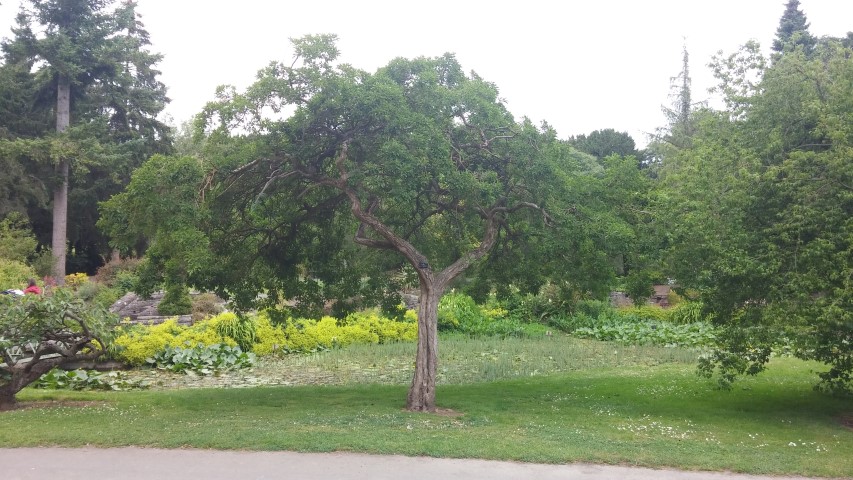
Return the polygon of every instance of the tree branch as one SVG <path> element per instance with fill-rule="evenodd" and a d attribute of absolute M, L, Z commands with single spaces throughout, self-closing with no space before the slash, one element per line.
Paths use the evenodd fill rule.
<path fill-rule="evenodd" d="M 478 246 L 462 256 L 450 265 L 441 271 L 438 277 L 439 288 L 443 289 L 455 278 L 469 267 L 476 261 L 484 257 L 491 249 L 497 240 L 499 228 L 499 221 L 493 213 L 487 218 L 485 231 L 479 245 Z"/>

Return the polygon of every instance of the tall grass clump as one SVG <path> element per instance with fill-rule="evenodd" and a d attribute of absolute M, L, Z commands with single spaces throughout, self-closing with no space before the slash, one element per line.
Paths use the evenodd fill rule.
<path fill-rule="evenodd" d="M 231 312 L 224 312 L 212 318 L 211 321 L 217 333 L 223 338 L 228 338 L 232 339 L 245 351 L 250 351 L 257 340 L 256 329 L 256 324 L 249 317 L 241 316 Z"/>

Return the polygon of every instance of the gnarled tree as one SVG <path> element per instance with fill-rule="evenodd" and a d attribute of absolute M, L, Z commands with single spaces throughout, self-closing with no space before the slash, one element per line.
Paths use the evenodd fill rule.
<path fill-rule="evenodd" d="M 95 359 L 103 354 L 106 348 L 102 336 L 109 326 L 117 319 L 104 310 L 93 306 L 84 306 L 79 299 L 74 299 L 71 294 L 60 290 L 49 296 L 28 296 L 22 297 L 0 296 L 0 356 L 3 362 L 0 366 L 0 410 L 11 410 L 16 404 L 15 395 L 22 389 L 52 369 L 72 362 Z"/>
<path fill-rule="evenodd" d="M 344 65 L 334 66 L 337 54 L 333 36 L 310 36 L 294 41 L 297 58 L 292 64 L 274 63 L 259 73 L 258 80 L 243 93 L 225 87 L 197 120 L 198 133 L 205 139 L 201 158 L 208 174 L 197 176 L 198 198 L 177 200 L 192 211 L 196 229 L 205 235 L 186 247 L 187 281 L 246 299 L 262 289 L 274 299 L 307 295 L 347 278 L 358 284 L 390 266 L 408 265 L 416 271 L 420 287 L 419 330 L 415 371 L 406 406 L 415 411 L 434 411 L 437 364 L 437 305 L 442 294 L 461 273 L 487 256 L 496 245 L 515 246 L 535 239 L 540 247 L 560 250 L 551 260 L 568 256 L 558 238 L 573 224 L 565 219 L 578 212 L 569 207 L 571 178 L 578 175 L 579 153 L 555 139 L 554 131 L 515 121 L 498 96 L 497 88 L 474 74 L 466 75 L 451 54 L 436 58 L 396 59 L 373 74 Z M 136 217 L 142 223 L 148 207 L 166 201 L 147 197 L 141 174 L 127 191 L 105 204 L 105 224 L 116 237 L 132 238 Z M 192 260 L 199 244 L 208 244 L 216 262 Z M 374 257 L 368 266 L 357 246 L 397 254 Z M 293 288 L 287 278 L 297 278 L 303 288 Z M 159 168 L 170 170 L 168 162 L 158 161 Z M 161 184 L 171 174 L 155 175 Z"/>

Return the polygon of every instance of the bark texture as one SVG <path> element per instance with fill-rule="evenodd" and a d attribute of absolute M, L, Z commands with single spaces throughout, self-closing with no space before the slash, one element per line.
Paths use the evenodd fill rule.
<path fill-rule="evenodd" d="M 31 383 L 39 379 L 41 376 L 57 366 L 63 363 L 61 357 L 48 360 L 43 360 L 34 364 L 20 364 L 10 368 L 8 370 L 12 377 L 9 382 L 0 386 L 0 411 L 15 409 L 17 403 L 15 395 L 21 390 Z"/>
<path fill-rule="evenodd" d="M 64 285 L 67 244 L 67 229 L 69 174 L 69 159 L 61 158 L 55 169 L 60 182 L 54 190 L 53 199 L 52 253 L 53 261 L 53 275 L 57 284 Z M 70 124 L 70 81 L 68 75 L 60 75 L 58 80 L 56 130 L 60 133 L 65 132 Z"/>
<path fill-rule="evenodd" d="M 411 386 L 407 396 L 407 409 L 413 411 L 420 411 L 433 412 L 436 408 L 436 393 L 435 389 L 438 358 L 437 315 L 438 303 L 442 292 L 433 286 L 421 285 L 420 302 L 418 313 L 418 333 L 415 369 Z"/>

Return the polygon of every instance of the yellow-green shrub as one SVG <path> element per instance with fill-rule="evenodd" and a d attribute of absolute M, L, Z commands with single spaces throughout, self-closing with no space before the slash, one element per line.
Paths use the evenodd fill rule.
<path fill-rule="evenodd" d="M 301 333 L 309 337 L 320 346 L 328 348 L 347 346 L 356 343 L 379 343 L 379 336 L 359 325 L 339 325 L 336 318 L 325 316 L 318 321 L 312 320 L 299 320 L 298 322 L 301 326 Z"/>
<path fill-rule="evenodd" d="M 118 349 L 117 358 L 133 365 L 143 365 L 147 358 L 151 357 L 173 341 L 176 335 L 180 333 L 181 327 L 177 323 L 176 319 L 170 319 L 158 325 L 125 327 L 125 332 L 117 336 L 113 343 Z"/>
<path fill-rule="evenodd" d="M 504 308 L 496 306 L 497 307 L 493 307 L 483 306 L 482 309 L 482 313 L 487 317 L 493 320 L 497 319 L 506 318 L 508 311 Z"/>
<path fill-rule="evenodd" d="M 404 318 L 412 320 L 400 322 L 383 317 L 376 311 L 367 311 L 352 314 L 342 321 L 329 317 L 324 317 L 319 320 L 307 319 L 290 320 L 286 325 L 274 325 L 266 311 L 241 321 L 234 313 L 226 312 L 188 327 L 179 325 L 174 318 L 158 325 L 126 327 L 114 342 L 117 352 L 117 358 L 135 365 L 144 364 L 146 360 L 167 347 L 180 347 L 218 344 L 237 345 L 239 340 L 247 341 L 249 337 L 237 339 L 227 333 L 236 335 L 235 322 L 244 322 L 252 324 L 251 351 L 260 356 L 281 352 L 286 353 L 304 353 L 356 344 L 372 344 L 399 341 L 414 341 L 417 337 L 416 312 L 407 312 Z"/>
<path fill-rule="evenodd" d="M 358 326 L 376 335 L 379 343 L 385 343 L 397 341 L 414 341 L 417 337 L 417 313 L 413 310 L 408 310 L 404 318 L 409 321 L 402 322 L 391 320 L 381 316 L 375 309 L 351 314 L 345 320 L 346 325 Z"/>
<path fill-rule="evenodd" d="M 307 334 L 293 323 L 290 323 L 283 328 L 285 337 L 286 337 L 283 347 L 283 351 L 288 352 L 298 352 L 307 353 L 319 350 L 320 344 L 316 336 Z"/>
<path fill-rule="evenodd" d="M 617 310 L 619 314 L 624 316 L 631 315 L 644 319 L 650 319 L 664 322 L 669 321 L 669 317 L 670 313 L 668 309 L 653 305 L 642 305 L 638 306 L 622 307 Z"/>
<path fill-rule="evenodd" d="M 233 338 L 221 335 L 218 330 L 216 322 L 210 319 L 198 322 L 189 327 L 183 327 L 183 330 L 175 337 L 174 343 L 169 345 L 174 347 L 181 346 L 186 346 L 193 347 L 201 345 L 226 344 L 230 346 L 234 346 L 238 344 Z"/>
<path fill-rule="evenodd" d="M 671 289 L 667 295 L 667 301 L 670 306 L 673 307 L 677 306 L 686 300 L 673 289 Z"/>
<path fill-rule="evenodd" d="M 338 320 L 332 317 L 324 317 L 319 320 L 307 319 L 290 320 L 286 325 L 273 325 L 265 312 L 255 318 L 256 341 L 252 351 L 258 355 L 266 355 L 276 352 L 307 353 L 324 349 L 342 347 L 358 343 L 363 344 L 385 343 L 395 341 L 414 341 L 417 337 L 417 324 L 413 321 L 398 322 L 381 316 L 378 312 L 372 310 L 351 314 L 343 320 Z M 405 314 L 407 318 L 417 319 L 415 312 Z"/>
<path fill-rule="evenodd" d="M 88 282 L 89 279 L 87 273 L 73 273 L 65 276 L 65 286 L 71 288 L 75 290 L 83 285 Z"/>
<path fill-rule="evenodd" d="M 284 330 L 281 325 L 273 325 L 267 313 L 262 312 L 254 318 L 255 324 L 255 343 L 252 350 L 257 356 L 269 355 L 281 350 L 286 346 L 287 340 Z"/>
<path fill-rule="evenodd" d="M 175 347 L 193 347 L 200 345 L 226 344 L 232 346 L 236 345 L 235 341 L 228 337 L 223 337 L 218 333 L 214 324 L 208 321 L 199 322 L 190 327 L 179 325 L 176 319 L 170 319 L 160 324 L 149 326 L 135 326 L 128 328 L 114 340 L 114 344 L 117 348 L 117 358 L 133 365 L 143 365 L 145 361 L 168 346 Z"/>

